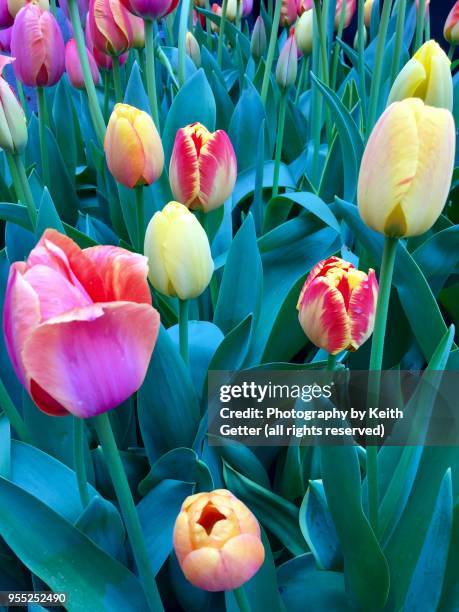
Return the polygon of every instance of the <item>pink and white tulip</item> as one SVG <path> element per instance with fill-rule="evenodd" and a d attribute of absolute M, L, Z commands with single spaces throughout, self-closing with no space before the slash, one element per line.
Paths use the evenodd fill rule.
<path fill-rule="evenodd" d="M 151 294 L 146 280 L 148 269 L 146 258 L 114 246 L 97 246 L 82 250 L 70 239 L 54 230 L 48 228 L 26 261 L 16 262 L 11 266 L 5 299 L 3 322 L 7 350 L 17 376 L 39 408 L 50 415 L 59 416 L 71 413 L 78 417 L 92 417 L 116 407 L 137 390 L 143 382 L 159 330 L 159 313 L 151 306 Z"/>
<path fill-rule="evenodd" d="M 11 45 L 11 53 L 16 59 L 14 66 L 14 71 L 18 79 L 24 84 L 32 87 L 43 86 L 47 87 L 55 85 L 59 80 L 64 72 L 65 66 L 65 47 L 61 31 L 56 20 L 49 11 L 43 11 L 37 4 L 27 4 L 16 16 L 12 32 Z"/>
<path fill-rule="evenodd" d="M 235 152 L 227 133 L 221 130 L 211 133 L 201 123 L 194 123 L 178 130 L 175 140 L 169 167 L 169 178 L 172 192 L 176 200 L 193 210 L 198 209 L 207 212 L 221 206 L 233 191 L 237 175 L 237 164 Z"/>
<path fill-rule="evenodd" d="M 66 71 L 72 86 L 78 89 L 84 89 L 85 85 L 80 61 L 79 59 L 77 47 L 75 39 L 71 39 L 66 43 L 65 54 L 65 63 Z M 95 60 L 90 51 L 86 47 L 93 82 L 97 86 L 100 82 L 100 74 Z"/>
<path fill-rule="evenodd" d="M 332 257 L 320 262 L 311 270 L 301 292 L 297 307 L 299 311 L 299 321 L 307 337 L 317 346 L 333 355 L 345 350 L 355 351 L 369 338 L 373 331 L 378 293 L 378 284 L 374 270 L 370 269 L 367 274 L 355 268 L 352 264 L 337 257 Z"/>

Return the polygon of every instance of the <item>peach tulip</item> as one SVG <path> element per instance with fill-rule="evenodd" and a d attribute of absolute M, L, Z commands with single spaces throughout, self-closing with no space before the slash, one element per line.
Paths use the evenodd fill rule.
<path fill-rule="evenodd" d="M 186 577 L 194 586 L 212 592 L 236 589 L 250 579 L 260 568 L 264 560 L 265 552 L 260 536 L 260 528 L 256 519 L 249 509 L 228 490 L 219 489 L 209 493 L 199 493 L 186 498 L 176 521 L 174 531 L 174 549 L 181 568 Z"/>
<path fill-rule="evenodd" d="M 405 65 L 397 77 L 391 89 L 388 100 L 388 105 L 396 101 L 411 97 L 420 98 L 429 105 L 452 110 L 453 106 L 453 85 L 450 66 L 451 62 L 439 44 L 433 40 L 429 40 L 420 47 L 413 57 Z"/>
<path fill-rule="evenodd" d="M 43 11 L 37 4 L 26 4 L 16 16 L 12 32 L 11 45 L 11 51 L 16 60 L 14 64 L 14 71 L 18 79 L 26 85 L 31 87 L 56 85 L 65 70 L 65 47 L 61 31 L 56 20 L 49 11 Z"/>
<path fill-rule="evenodd" d="M 444 36 L 447 41 L 451 44 L 456 45 L 459 43 L 459 0 L 457 0 L 447 17 L 444 27 Z"/>
<path fill-rule="evenodd" d="M 159 178 L 163 171 L 164 159 L 164 153 L 160 137 L 153 121 L 150 115 L 132 106 L 125 104 L 116 104 L 108 124 L 104 144 L 108 168 L 118 182 L 127 187 L 132 188 L 138 185 L 150 185 Z"/>
<path fill-rule="evenodd" d="M 427 106 L 418 98 L 411 98 L 390 105 L 380 118 L 370 136 L 362 159 L 358 183 L 358 202 L 360 215 L 368 226 L 386 236 L 398 237 L 419 235 L 429 230 L 441 214 L 449 192 L 454 165 L 456 137 L 454 119 L 448 110 Z"/>
<path fill-rule="evenodd" d="M 39 408 L 50 415 L 59 416 L 71 413 L 78 417 L 91 417 L 116 407 L 137 390 L 143 382 L 159 330 L 159 313 L 151 306 L 151 296 L 146 278 L 148 269 L 146 258 L 117 247 L 109 246 L 97 246 L 81 250 L 72 240 L 52 229 L 47 229 L 26 260 L 14 263 L 11 267 L 6 291 L 3 322 L 7 350 L 17 376 Z"/>
<path fill-rule="evenodd" d="M 374 270 L 370 269 L 367 274 L 355 268 L 352 264 L 337 257 L 332 257 L 320 262 L 311 270 L 301 292 L 297 306 L 300 324 L 308 338 L 317 346 L 333 355 L 345 350 L 355 351 L 369 338 L 373 331 L 378 293 L 378 285 Z"/>
<path fill-rule="evenodd" d="M 91 35 L 94 45 L 99 51 L 112 56 L 120 56 L 132 47 L 133 39 L 133 34 L 131 21 L 127 9 L 121 4 L 120 0 L 91 0 L 89 5 L 88 20 L 90 25 Z"/>
<path fill-rule="evenodd" d="M 176 135 L 169 168 L 169 178 L 172 192 L 176 200 L 184 204 L 193 210 L 198 209 L 207 212 L 221 206 L 233 191 L 237 175 L 237 163 L 235 153 L 228 135 L 222 129 L 212 133 L 203 125 L 199 123 L 194 123 L 179 129 Z"/>
<path fill-rule="evenodd" d="M 65 49 L 65 63 L 66 71 L 72 86 L 78 89 L 84 89 L 85 85 L 76 43 L 75 39 L 70 39 L 67 43 Z M 88 57 L 92 78 L 95 85 L 100 84 L 100 74 L 95 60 L 90 51 L 86 49 Z"/>

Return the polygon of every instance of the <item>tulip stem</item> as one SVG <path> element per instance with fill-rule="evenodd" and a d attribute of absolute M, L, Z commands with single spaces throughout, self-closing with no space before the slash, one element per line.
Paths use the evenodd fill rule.
<path fill-rule="evenodd" d="M 366 83 L 365 60 L 365 35 L 364 8 L 365 0 L 359 0 L 358 9 L 358 67 L 360 98 L 362 118 L 361 124 L 363 128 L 363 133 L 365 133 L 365 129 L 367 114 L 367 94 Z"/>
<path fill-rule="evenodd" d="M 135 187 L 136 203 L 137 229 L 137 249 L 138 253 L 143 254 L 144 248 L 144 191 L 143 193 L 144 188 L 141 184 Z"/>
<path fill-rule="evenodd" d="M 30 434 L 24 421 L 10 397 L 6 388 L 3 383 L 2 379 L 0 377 L 0 406 L 3 410 L 13 428 L 22 442 L 29 443 L 30 441 Z"/>
<path fill-rule="evenodd" d="M 185 364 L 188 364 L 189 358 L 188 335 L 188 326 L 189 304 L 188 300 L 179 299 L 179 315 L 178 319 L 179 325 L 179 339 L 180 353 L 182 357 Z"/>
<path fill-rule="evenodd" d="M 180 88 L 184 85 L 186 78 L 186 37 L 188 25 L 188 17 L 190 9 L 190 0 L 182 0 L 180 11 L 178 42 L 178 80 Z"/>
<path fill-rule="evenodd" d="M 337 355 L 335 355 L 329 354 L 328 356 L 326 368 L 327 371 L 334 371 L 336 367 L 337 359 Z"/>
<path fill-rule="evenodd" d="M 93 125 L 100 145 L 103 146 L 106 126 L 102 112 L 99 105 L 97 94 L 90 67 L 89 60 L 82 27 L 79 14 L 77 0 L 68 0 L 68 4 L 73 33 L 76 43 L 86 91 L 89 103 L 89 107 Z"/>
<path fill-rule="evenodd" d="M 33 229 L 35 229 L 37 221 L 37 211 L 24 166 L 21 156 L 18 154 L 13 155 L 13 162 L 15 166 L 20 184 L 24 203 L 27 207 L 29 216 Z"/>
<path fill-rule="evenodd" d="M 303 57 L 301 64 L 301 68 L 295 95 L 295 100 L 294 98 L 295 105 L 298 103 L 300 95 L 301 95 L 305 87 L 305 82 L 309 64 L 309 58 Z"/>
<path fill-rule="evenodd" d="M 20 102 L 23 109 L 26 115 L 27 115 L 27 102 L 24 93 L 22 82 L 18 79 L 16 77 L 15 82 L 17 91 Z"/>
<path fill-rule="evenodd" d="M 226 23 L 227 15 L 227 10 L 228 0 L 223 0 L 222 7 L 222 11 L 221 15 L 218 41 L 217 50 L 217 62 L 220 69 L 222 68 L 222 56 L 223 52 L 224 32 Z"/>
<path fill-rule="evenodd" d="M 266 62 L 261 91 L 261 99 L 264 105 L 266 105 L 266 103 L 269 86 L 277 39 L 282 4 L 282 0 L 276 0 L 272 24 L 267 55 Z"/>
<path fill-rule="evenodd" d="M 43 87 L 37 87 L 38 116 L 39 120 L 39 139 L 42 168 L 42 177 L 44 185 L 49 185 L 49 166 L 48 153 L 46 139 L 46 130 L 48 126 L 48 115 L 46 107 L 45 92 Z"/>
<path fill-rule="evenodd" d="M 146 66 L 146 72 L 147 88 L 151 114 L 159 133 L 160 129 L 156 83 L 155 60 L 154 39 L 154 25 L 152 20 L 145 20 L 145 44 Z"/>
<path fill-rule="evenodd" d="M 285 118 L 286 114 L 287 98 L 286 92 L 282 91 L 280 99 L 279 110 L 278 126 L 276 143 L 275 158 L 273 177 L 273 182 L 272 197 L 277 197 L 279 189 L 279 179 L 281 156 L 284 138 Z"/>
<path fill-rule="evenodd" d="M 89 502 L 89 495 L 87 485 L 87 476 L 85 460 L 85 441 L 84 420 L 75 416 L 73 419 L 74 428 L 73 435 L 73 448 L 74 466 L 77 482 L 80 498 L 83 508 L 86 508 Z"/>
<path fill-rule="evenodd" d="M 113 80 L 115 95 L 115 99 L 116 103 L 121 103 L 123 99 L 121 80 L 120 66 L 119 57 L 115 56 L 112 59 L 112 70 Z"/>
<path fill-rule="evenodd" d="M 391 288 L 396 254 L 398 242 L 397 238 L 386 237 L 385 242 L 380 272 L 379 289 L 375 318 L 375 323 L 372 341 L 369 371 L 381 372 L 383 360 L 384 345 Z M 379 496 L 378 487 L 378 451 L 376 446 L 367 446 L 366 450 L 369 518 L 375 534 L 378 533 Z M 377 406 L 379 399 L 380 376 L 370 377 L 369 392 L 368 396 L 373 408 Z"/>
<path fill-rule="evenodd" d="M 93 420 L 102 449 L 108 471 L 109 471 L 125 524 L 141 581 L 143 585 L 150 609 L 154 612 L 161 612 L 163 608 L 145 543 L 139 518 L 129 485 L 112 430 L 108 414 L 104 413 L 97 416 Z"/>
<path fill-rule="evenodd" d="M 378 108 L 381 80 L 387 33 L 389 24 L 392 0 L 385 0 L 383 5 L 377 41 L 373 73 L 371 84 L 367 128 L 369 133 L 372 129 L 374 125 Z"/>
<path fill-rule="evenodd" d="M 404 31 L 406 7 L 406 0 L 399 0 L 397 7 L 396 36 L 395 34 L 395 45 L 392 62 L 390 84 L 392 85 L 398 74 L 400 66 L 400 59 L 402 48 Z"/>
<path fill-rule="evenodd" d="M 425 0 L 419 0 L 419 3 L 417 9 L 416 26 L 416 30 L 414 46 L 414 51 L 416 52 L 422 44 L 424 31 L 425 9 Z"/>
<path fill-rule="evenodd" d="M 108 72 L 104 70 L 103 75 L 104 91 L 103 114 L 104 120 L 107 120 L 109 115 L 110 90 L 110 81 Z"/>
<path fill-rule="evenodd" d="M 448 58 L 452 61 L 454 56 L 456 45 L 453 43 L 451 43 L 449 49 L 448 54 Z"/>
<path fill-rule="evenodd" d="M 250 612 L 251 608 L 247 595 L 243 586 L 241 586 L 233 590 L 233 593 L 239 608 L 241 612 Z"/>
<path fill-rule="evenodd" d="M 330 86 L 333 91 L 335 90 L 337 78 L 339 58 L 341 45 L 336 39 L 333 48 L 332 65 Z M 337 35 L 337 39 L 341 40 L 343 34 L 345 22 L 346 2 L 342 2 L 339 18 L 338 28 Z"/>

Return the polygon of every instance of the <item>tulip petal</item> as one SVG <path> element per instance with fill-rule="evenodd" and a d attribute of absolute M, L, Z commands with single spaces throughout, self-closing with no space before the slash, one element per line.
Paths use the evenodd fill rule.
<path fill-rule="evenodd" d="M 169 179 L 173 195 L 177 201 L 188 206 L 194 202 L 198 196 L 200 188 L 199 180 L 199 169 L 198 158 L 195 145 L 190 135 L 187 134 L 184 129 L 180 129 L 176 135 L 169 168 Z"/>
<path fill-rule="evenodd" d="M 136 117 L 133 126 L 140 140 L 143 149 L 144 157 L 144 164 L 142 176 L 148 185 L 157 180 L 162 174 L 164 163 L 164 153 L 161 140 L 155 125 L 150 116 L 145 113 L 139 113 Z"/>
<path fill-rule="evenodd" d="M 178 558 L 181 559 L 185 558 L 188 554 L 192 552 L 193 548 L 190 536 L 189 517 L 186 511 L 182 511 L 178 516 L 175 523 L 173 537 L 173 541 L 174 549 Z"/>
<path fill-rule="evenodd" d="M 442 55 L 436 55 L 431 58 L 430 75 L 424 98 L 425 104 L 432 106 L 440 106 L 439 101 L 441 101 L 441 106 L 451 111 L 453 110 L 453 85 L 450 68 Z"/>
<path fill-rule="evenodd" d="M 237 173 L 236 157 L 231 143 L 226 133 L 218 129 L 204 145 L 200 152 L 199 163 L 200 188 L 198 197 L 205 211 L 209 211 L 219 206 L 231 195 L 236 181 Z"/>
<path fill-rule="evenodd" d="M 104 285 L 106 301 L 127 301 L 150 304 L 152 303 L 151 296 L 147 281 L 148 267 L 148 259 L 143 256 L 118 247 L 102 245 L 85 249 L 84 253 L 96 267 Z"/>
<path fill-rule="evenodd" d="M 368 273 L 368 278 L 362 282 L 352 291 L 349 304 L 348 313 L 351 325 L 351 340 L 350 349 L 357 350 L 370 336 L 374 327 L 375 314 L 378 295 L 378 285 L 374 270 L 370 269 Z"/>
<path fill-rule="evenodd" d="M 50 86 L 56 84 L 64 72 L 65 68 L 65 47 L 63 37 L 61 31 L 57 22 L 53 15 L 48 11 L 44 11 L 40 18 L 40 25 L 43 37 L 43 45 L 45 50 L 44 55 L 45 55 L 44 64 L 46 68 L 47 77 L 45 85 Z"/>
<path fill-rule="evenodd" d="M 141 141 L 138 135 L 129 121 L 123 117 L 118 117 L 113 129 L 108 129 L 105 144 L 105 151 L 110 153 L 107 156 L 107 163 L 111 173 L 115 176 L 120 183 L 129 188 L 133 188 L 142 178 L 145 162 L 145 158 Z"/>
<path fill-rule="evenodd" d="M 4 335 L 7 351 L 16 374 L 21 383 L 26 386 L 26 375 L 23 360 L 23 347 L 31 331 L 35 329 L 40 323 L 40 310 L 39 299 L 32 287 L 24 280 L 23 275 L 26 269 L 25 263 L 18 262 L 11 265 L 6 291 L 3 318 Z"/>
<path fill-rule="evenodd" d="M 315 345 L 320 347 L 332 354 L 336 354 L 348 347 L 351 341 L 350 330 L 350 325 L 343 298 L 340 292 L 323 277 L 318 277 L 310 285 L 307 292 L 304 292 L 299 309 L 299 317 L 300 323 L 307 336 Z"/>
<path fill-rule="evenodd" d="M 40 23 L 41 9 L 36 5 L 32 4 L 28 4 L 21 9 L 16 17 L 12 35 L 11 48 L 12 55 L 17 59 L 13 65 L 15 74 L 25 85 L 32 86 L 37 86 L 37 76 L 44 65 L 46 59 L 45 54 L 46 53 Z"/>
<path fill-rule="evenodd" d="M 24 365 L 28 375 L 59 404 L 74 415 L 85 418 L 94 416 L 117 406 L 135 392 L 143 382 L 159 329 L 159 314 L 150 305 L 125 302 L 116 302 L 89 306 L 49 320 L 35 329 L 26 341 L 24 348 Z"/>
<path fill-rule="evenodd" d="M 175 296 L 176 294 L 174 288 L 170 285 L 168 273 L 163 258 L 163 242 L 164 238 L 167 234 L 169 226 L 169 221 L 162 213 L 156 212 L 150 221 L 146 231 L 144 246 L 144 252 L 148 254 L 149 262 L 149 277 L 152 284 L 157 290 L 166 295 Z"/>
<path fill-rule="evenodd" d="M 388 101 L 388 105 L 406 98 L 415 97 L 421 97 L 421 88 L 427 83 L 427 76 L 426 71 L 422 63 L 413 58 L 407 62 L 398 75 L 391 89 Z"/>

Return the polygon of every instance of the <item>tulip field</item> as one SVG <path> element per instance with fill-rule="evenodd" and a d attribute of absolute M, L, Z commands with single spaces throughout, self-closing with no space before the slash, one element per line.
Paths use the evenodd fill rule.
<path fill-rule="evenodd" d="M 459 168 L 456 124 L 459 119 L 459 0 L 223 0 L 217 4 L 207 0 L 0 0 L 0 609 L 65 610 L 72 612 L 348 612 L 459 612 L 459 375 Z M 290 391 L 292 379 L 304 393 L 267 408 L 293 419 L 290 429 L 257 427 L 277 380 Z M 356 395 L 368 412 L 345 411 L 356 398 L 351 382 L 358 373 L 366 383 Z M 343 427 L 319 428 L 319 419 L 343 419 Z M 372 406 L 381 419 L 374 429 L 368 424 Z M 387 380 L 398 405 L 391 414 Z M 404 382 L 412 375 L 420 382 L 416 392 Z"/>

